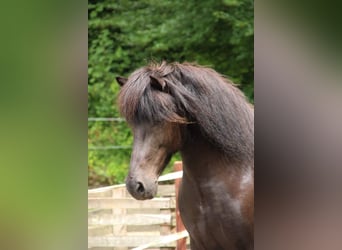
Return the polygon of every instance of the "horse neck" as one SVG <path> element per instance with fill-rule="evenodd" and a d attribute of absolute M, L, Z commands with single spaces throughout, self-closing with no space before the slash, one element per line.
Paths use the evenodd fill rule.
<path fill-rule="evenodd" d="M 234 177 L 238 178 L 242 178 L 243 175 L 252 173 L 254 164 L 248 161 L 240 162 L 230 159 L 223 151 L 209 142 L 201 133 L 197 127 L 187 134 L 185 142 L 180 152 L 182 157 L 184 168 L 184 172 L 187 176 L 200 182 L 202 180 L 208 180 L 218 178 Z"/>

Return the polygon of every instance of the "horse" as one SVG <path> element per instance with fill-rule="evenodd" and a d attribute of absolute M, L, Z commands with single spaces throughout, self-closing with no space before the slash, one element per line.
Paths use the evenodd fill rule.
<path fill-rule="evenodd" d="M 152 63 L 133 72 L 128 78 L 120 77 L 115 78 L 121 87 L 118 97 L 119 110 L 133 131 L 134 140 L 129 171 L 126 180 L 127 189 L 134 198 L 140 200 L 151 199 L 156 195 L 158 178 L 175 153 L 179 151 L 183 162 L 183 176 L 179 193 L 179 206 L 181 218 L 190 237 L 190 246 L 192 250 L 212 249 L 253 249 L 254 235 L 253 231 L 254 223 L 254 111 L 244 95 L 230 80 L 210 68 L 191 63 Z"/>

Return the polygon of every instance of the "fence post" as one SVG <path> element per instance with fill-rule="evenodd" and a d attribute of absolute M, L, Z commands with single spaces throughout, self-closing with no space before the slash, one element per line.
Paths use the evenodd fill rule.
<path fill-rule="evenodd" d="M 185 230 L 185 228 L 180 216 L 179 206 L 178 197 L 181 180 L 180 178 L 175 180 L 175 185 L 176 203 L 176 230 L 177 232 L 181 232 Z M 176 250 L 186 250 L 186 238 L 182 238 L 182 239 L 177 240 Z M 180 161 L 176 161 L 174 164 L 174 171 L 180 171 L 183 169 L 182 166 L 182 162 Z"/>
<path fill-rule="evenodd" d="M 113 235 L 118 236 L 123 236 L 127 235 L 127 226 L 125 225 L 113 225 Z M 122 198 L 126 197 L 126 188 L 114 188 L 116 189 L 112 189 L 112 197 L 113 199 L 118 198 Z M 115 215 L 120 215 L 124 216 L 127 212 L 125 208 L 123 209 L 117 208 L 113 208 L 112 210 L 112 214 L 113 218 Z M 122 250 L 128 250 L 128 247 L 119 247 L 121 248 L 116 248 L 115 249 Z M 114 250 L 114 247 L 109 249 L 112 250 Z"/>

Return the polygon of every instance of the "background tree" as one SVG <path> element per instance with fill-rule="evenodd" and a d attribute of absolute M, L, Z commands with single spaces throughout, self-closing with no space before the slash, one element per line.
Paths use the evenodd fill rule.
<path fill-rule="evenodd" d="M 121 75 L 126 76 L 137 68 L 145 65 L 152 60 L 157 61 L 187 61 L 209 66 L 227 76 L 241 88 L 252 103 L 254 98 L 253 70 L 253 45 L 254 41 L 253 20 L 253 1 L 247 0 L 212 0 L 202 1 L 190 0 L 186 1 L 174 0 L 142 0 L 138 1 L 126 0 L 112 1 L 108 0 L 98 1 L 90 0 L 88 4 L 89 14 L 88 45 L 89 49 L 88 62 L 88 117 L 119 117 L 116 102 L 116 97 L 119 89 L 114 77 Z M 130 131 L 125 122 L 115 121 L 88 121 L 89 162 L 89 186 L 93 187 L 123 182 L 128 167 L 131 150 L 132 136 Z M 127 146 L 114 149 L 100 149 L 99 146 L 114 146 Z"/>

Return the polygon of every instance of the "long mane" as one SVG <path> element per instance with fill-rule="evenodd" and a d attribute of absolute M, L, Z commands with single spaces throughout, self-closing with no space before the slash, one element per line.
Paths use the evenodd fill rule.
<path fill-rule="evenodd" d="M 254 154 L 254 114 L 253 109 L 246 99 L 242 92 L 227 79 L 212 69 L 188 63 L 174 63 L 168 64 L 164 62 L 160 64 L 151 64 L 145 67 L 139 69 L 132 73 L 127 82 L 122 88 L 119 95 L 119 105 L 121 114 L 125 117 L 128 122 L 133 124 L 145 122 L 153 124 L 159 123 L 163 121 L 181 123 L 189 123 L 199 127 L 201 132 L 213 145 L 218 147 L 224 151 L 229 157 L 236 159 L 252 159 Z M 154 87 L 152 83 L 151 77 L 162 79 L 165 83 L 165 89 L 162 90 Z"/>

